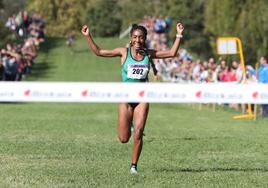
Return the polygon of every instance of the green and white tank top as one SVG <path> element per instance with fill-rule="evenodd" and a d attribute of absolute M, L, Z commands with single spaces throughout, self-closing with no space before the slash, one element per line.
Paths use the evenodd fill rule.
<path fill-rule="evenodd" d="M 131 48 L 128 48 L 127 51 L 127 57 L 124 63 L 124 64 L 121 65 L 121 71 L 122 81 L 125 82 L 147 82 L 148 80 L 148 76 L 150 63 L 148 54 L 146 53 L 143 59 L 144 60 L 139 61 L 135 60 L 132 56 L 131 52 Z"/>

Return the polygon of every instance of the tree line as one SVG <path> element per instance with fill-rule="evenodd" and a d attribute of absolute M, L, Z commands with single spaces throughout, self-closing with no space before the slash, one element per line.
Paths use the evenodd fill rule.
<path fill-rule="evenodd" d="M 216 39 L 220 36 L 231 36 L 240 37 L 244 48 L 244 52 L 247 64 L 254 64 L 259 57 L 267 54 L 268 38 L 266 34 L 268 30 L 268 1 L 264 0 L 189 0 L 134 0 L 63 0 L 26 0 L 18 0 L 11 3 L 7 0 L 0 0 L 0 11 L 1 17 L 0 38 L 5 37 L 2 24 L 4 24 L 4 19 L 8 13 L 12 14 L 16 9 L 15 3 L 29 11 L 35 11 L 42 15 L 46 22 L 46 36 L 66 36 L 67 32 L 74 31 L 79 32 L 82 24 L 88 24 L 94 36 L 105 37 L 110 37 L 119 36 L 119 33 L 124 30 L 133 23 L 139 23 L 145 15 L 152 16 L 169 16 L 173 20 L 169 35 L 171 39 L 175 37 L 175 25 L 177 21 L 182 21 L 186 28 L 184 35 L 184 48 L 193 53 L 198 57 L 205 58 L 216 55 Z"/>

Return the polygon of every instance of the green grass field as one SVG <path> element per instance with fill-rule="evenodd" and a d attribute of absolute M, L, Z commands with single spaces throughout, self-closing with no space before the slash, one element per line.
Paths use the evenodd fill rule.
<path fill-rule="evenodd" d="M 132 140 L 127 144 L 120 144 L 117 138 L 117 104 L 91 104 L 35 103 L 0 103 L 0 187 L 100 187 L 190 187 L 268 187 L 268 120 L 260 118 L 256 121 L 250 120 L 233 120 L 232 117 L 241 113 L 219 106 L 215 112 L 205 105 L 200 111 L 197 106 L 176 104 L 151 104 L 144 140 L 144 146 L 139 165 L 139 175 L 131 175 L 129 171 L 132 145 Z M 40 54 L 30 77 L 25 78 L 30 81 L 120 81 L 120 66 L 118 58 L 108 59 L 95 57 L 88 51 L 86 42 L 81 39 L 77 39 L 73 55 L 65 45 L 65 39 L 50 39 L 41 49 Z M 127 43 L 116 39 L 98 39 L 97 43 L 102 43 L 102 47 L 112 48 Z"/>

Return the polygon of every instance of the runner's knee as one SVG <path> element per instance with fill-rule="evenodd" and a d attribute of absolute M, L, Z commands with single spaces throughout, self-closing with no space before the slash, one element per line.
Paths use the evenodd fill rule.
<path fill-rule="evenodd" d="M 135 128 L 134 131 L 134 140 L 141 140 L 143 136 L 144 129 L 142 128 Z"/>
<path fill-rule="evenodd" d="M 119 135 L 119 139 L 121 143 L 127 143 L 129 141 L 129 137 L 127 136 L 123 136 Z"/>

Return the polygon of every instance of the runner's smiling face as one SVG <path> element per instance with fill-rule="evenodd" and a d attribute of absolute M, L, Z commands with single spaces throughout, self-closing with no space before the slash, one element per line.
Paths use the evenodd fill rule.
<path fill-rule="evenodd" d="M 144 32 L 138 29 L 137 29 L 134 31 L 133 32 L 131 36 L 131 44 L 134 48 L 138 49 L 138 48 L 146 46 L 145 45 L 145 34 L 143 33 Z"/>

